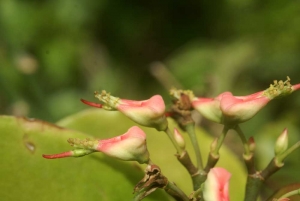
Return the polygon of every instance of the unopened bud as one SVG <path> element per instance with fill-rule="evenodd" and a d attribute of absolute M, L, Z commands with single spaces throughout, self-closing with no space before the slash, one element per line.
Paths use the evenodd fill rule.
<path fill-rule="evenodd" d="M 210 151 L 213 152 L 216 150 L 218 141 L 218 138 L 215 138 L 211 144 L 210 147 Z"/>
<path fill-rule="evenodd" d="M 248 140 L 247 144 L 248 142 L 249 151 L 253 153 L 255 150 L 256 145 L 253 137 L 251 136 Z"/>
<path fill-rule="evenodd" d="M 178 145 L 182 150 L 182 151 L 185 150 L 185 146 L 186 146 L 184 138 L 182 136 L 176 128 L 174 128 L 174 138 Z"/>
<path fill-rule="evenodd" d="M 288 146 L 288 130 L 285 128 L 281 134 L 277 139 L 276 143 L 275 144 L 275 154 L 276 156 L 281 154 L 287 150 Z"/>

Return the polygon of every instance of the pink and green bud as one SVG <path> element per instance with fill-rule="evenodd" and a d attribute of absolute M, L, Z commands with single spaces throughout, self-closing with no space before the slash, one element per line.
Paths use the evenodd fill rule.
<path fill-rule="evenodd" d="M 191 100 L 193 107 L 201 114 L 206 118 L 210 120 L 218 123 L 235 125 L 246 121 L 250 119 L 254 116 L 271 100 L 275 98 L 287 95 L 300 88 L 299 84 L 294 86 L 290 84 L 289 76 L 285 82 L 281 81 L 274 81 L 274 84 L 271 84 L 269 88 L 263 91 L 258 92 L 247 96 L 233 96 L 231 92 L 225 92 L 219 95 L 215 98 L 202 98 L 192 97 Z"/>
<path fill-rule="evenodd" d="M 185 145 L 186 147 L 185 141 L 183 137 L 175 127 L 174 129 L 174 138 L 178 145 L 182 152 L 183 151 L 185 150 Z"/>
<path fill-rule="evenodd" d="M 226 169 L 218 167 L 217 167 L 210 169 L 210 170 L 207 176 L 207 179 L 204 184 L 203 196 L 204 200 L 209 201 L 229 201 L 229 192 L 228 194 L 229 186 L 229 180 L 231 176 L 231 175 Z"/>
<path fill-rule="evenodd" d="M 117 110 L 121 112 L 129 118 L 135 122 L 143 126 L 153 127 L 160 131 L 163 131 L 167 129 L 168 125 L 165 114 L 165 104 L 161 96 L 159 95 L 152 96 L 150 99 L 141 101 L 128 100 L 115 97 L 111 96 L 110 94 L 103 90 L 100 94 L 95 91 L 95 97 L 101 101 L 101 104 L 91 102 L 84 100 L 80 100 L 84 103 L 91 106 L 101 108 L 108 110 Z"/>
<path fill-rule="evenodd" d="M 69 139 L 68 142 L 75 148 L 74 150 L 58 154 L 48 155 L 43 155 L 44 158 L 51 159 L 70 157 L 78 157 L 86 155 L 95 152 L 101 152 L 107 155 L 121 160 L 130 161 L 137 161 L 140 163 L 148 163 L 149 159 L 149 153 L 147 149 L 146 142 L 146 135 L 143 130 L 136 126 L 132 126 L 125 134 L 112 138 L 103 140 L 93 140 L 87 139 L 83 140 L 77 139 Z"/>
<path fill-rule="evenodd" d="M 96 149 L 99 151 L 104 153 L 112 157 L 127 161 L 137 161 L 140 163 L 147 163 L 149 160 L 149 153 L 147 149 L 146 142 L 146 135 L 143 130 L 136 126 L 132 126 L 125 134 L 110 139 L 104 140 L 100 140 Z"/>
<path fill-rule="evenodd" d="M 288 130 L 285 128 L 281 134 L 277 139 L 276 143 L 275 144 L 275 154 L 276 156 L 281 154 L 287 150 L 288 146 Z"/>

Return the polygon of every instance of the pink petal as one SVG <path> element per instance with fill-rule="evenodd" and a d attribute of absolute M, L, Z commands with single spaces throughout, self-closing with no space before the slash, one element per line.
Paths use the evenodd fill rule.
<path fill-rule="evenodd" d="M 122 160 L 133 161 L 137 161 L 140 163 L 147 163 L 149 159 L 149 155 L 146 144 L 146 135 L 143 130 L 136 126 L 133 126 L 124 134 L 120 136 L 109 139 L 103 140 L 99 140 L 99 144 L 98 145 L 97 150 L 106 154 L 112 157 L 114 157 Z"/>
<path fill-rule="evenodd" d="M 204 193 L 203 195 L 205 200 L 224 201 L 229 201 L 229 196 L 228 192 L 229 186 L 229 180 L 231 176 L 231 175 L 226 169 L 218 167 L 214 167 L 216 168 L 212 168 L 208 174 L 207 180 L 206 180 L 204 188 Z"/>
<path fill-rule="evenodd" d="M 293 85 L 292 88 L 293 91 L 300 89 L 300 82 L 299 84 Z"/>
<path fill-rule="evenodd" d="M 222 114 L 220 108 L 219 96 L 216 98 L 196 98 L 192 100 L 192 105 L 194 109 L 198 111 L 201 115 L 210 120 L 219 123 L 221 123 L 222 118 Z"/>
<path fill-rule="evenodd" d="M 245 98 L 238 98 L 234 96 L 230 93 L 224 93 L 221 100 L 220 107 L 222 111 L 224 116 L 226 116 L 227 120 L 234 122 L 237 121 L 239 124 L 239 122 L 243 122 L 251 118 L 270 101 L 270 99 L 264 96 L 260 97 L 258 96 L 257 98 L 257 93 L 249 96 Z"/>

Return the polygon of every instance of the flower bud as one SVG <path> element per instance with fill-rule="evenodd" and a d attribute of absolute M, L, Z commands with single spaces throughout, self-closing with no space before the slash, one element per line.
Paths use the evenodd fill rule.
<path fill-rule="evenodd" d="M 78 157 L 86 155 L 95 152 L 102 152 L 109 156 L 117 158 L 121 160 L 130 161 L 137 161 L 140 163 L 147 163 L 149 160 L 149 153 L 147 149 L 146 142 L 146 135 L 138 126 L 133 126 L 124 134 L 113 138 L 102 140 L 93 140 L 87 139 L 83 140 L 77 139 L 69 139 L 68 142 L 75 148 L 74 150 L 58 154 L 48 155 L 43 155 L 44 158 L 51 159 L 70 157 Z"/>
<path fill-rule="evenodd" d="M 217 146 L 218 142 L 218 138 L 215 138 L 211 144 L 210 147 L 210 152 L 212 153 L 216 151 Z"/>
<path fill-rule="evenodd" d="M 254 138 L 251 136 L 248 140 L 247 145 L 248 143 L 249 151 L 253 153 L 255 150 L 256 146 Z"/>
<path fill-rule="evenodd" d="M 152 96 L 150 99 L 141 101 L 128 100 L 115 97 L 111 96 L 110 94 L 105 91 L 100 92 L 102 93 L 95 92 L 95 97 L 99 99 L 103 104 L 99 104 L 87 101 L 82 99 L 81 101 L 86 104 L 90 106 L 101 108 L 108 110 L 118 110 L 126 116 L 135 122 L 143 126 L 152 127 L 156 128 L 159 131 L 163 131 L 167 129 L 168 125 L 165 114 L 165 104 L 161 96 L 159 95 Z"/>
<path fill-rule="evenodd" d="M 175 127 L 174 129 L 174 138 L 181 150 L 184 151 L 185 149 L 185 145 L 186 147 L 185 141 L 183 137 Z"/>
<path fill-rule="evenodd" d="M 122 160 L 131 161 L 137 161 L 140 163 L 147 163 L 149 160 L 149 153 L 147 149 L 146 142 L 146 135 L 143 130 L 136 126 L 132 126 L 125 134 L 110 139 L 104 140 L 100 140 L 98 145 L 96 149 L 99 151 L 104 153 L 108 155 Z"/>
<path fill-rule="evenodd" d="M 233 96 L 231 92 L 225 92 L 219 95 L 215 98 L 199 98 L 191 96 L 190 97 L 193 107 L 196 110 L 206 118 L 210 120 L 218 123 L 235 125 L 246 121 L 250 119 L 254 116 L 271 100 L 275 98 L 284 96 L 289 94 L 296 90 L 300 89 L 300 84 L 294 85 L 290 85 L 290 79 L 288 76 L 286 81 L 274 81 L 274 84 L 271 84 L 269 88 L 263 91 L 258 92 L 250 95 L 244 96 Z"/>
<path fill-rule="evenodd" d="M 228 191 L 229 187 L 229 180 L 231 176 L 231 175 L 226 169 L 218 167 L 217 167 L 210 169 L 210 170 L 207 176 L 207 179 L 204 184 L 203 196 L 204 200 L 211 201 L 229 201 L 229 195 Z"/>
<path fill-rule="evenodd" d="M 275 144 L 275 154 L 276 156 L 281 154 L 287 150 L 288 146 L 288 130 L 285 128 L 281 134 L 277 139 L 276 143 Z"/>

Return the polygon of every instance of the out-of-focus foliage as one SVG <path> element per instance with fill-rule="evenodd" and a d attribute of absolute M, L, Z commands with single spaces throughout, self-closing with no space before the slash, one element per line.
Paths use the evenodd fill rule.
<path fill-rule="evenodd" d="M 3 0 L 0 4 L 0 98 L 0 112 L 7 114 L 23 114 L 53 121 L 84 108 L 79 102 L 73 101 L 83 96 L 91 98 L 94 90 L 105 89 L 121 96 L 142 99 L 159 92 L 168 95 L 148 69 L 153 61 L 162 61 L 183 87 L 195 89 L 199 94 L 208 93 L 213 95 L 227 89 L 239 93 L 246 93 L 266 88 L 272 79 L 284 79 L 288 74 L 295 82 L 299 82 L 300 64 L 298 57 L 300 50 L 300 16 L 299 11 L 300 3 L 296 1 L 217 1 L 146 1 L 81 1 L 77 0 L 33 1 Z"/>
<path fill-rule="evenodd" d="M 53 122 L 86 108 L 78 99 L 82 98 L 93 100 L 93 91 L 105 89 L 117 96 L 130 99 L 145 99 L 156 93 L 161 93 L 168 104 L 169 99 L 167 89 L 171 86 L 180 86 L 194 90 L 196 95 L 214 96 L 223 91 L 231 91 L 236 95 L 244 95 L 265 89 L 275 79 L 284 79 L 288 74 L 294 83 L 300 83 L 300 1 L 265 1 L 234 0 L 228 1 L 170 1 L 125 1 L 91 0 L 87 1 L 73 0 L 22 0 L 0 0 L 0 113 L 33 117 Z M 289 144 L 300 139 L 300 93 L 297 92 L 288 97 L 273 101 L 253 119 L 241 126 L 248 136 L 264 133 L 265 140 L 272 144 L 283 129 L 275 127 L 274 123 L 290 128 L 294 137 Z M 218 135 L 220 131 L 212 124 L 200 122 L 203 127 L 210 128 L 212 134 Z M 273 179 L 269 184 L 270 189 L 275 189 L 283 185 L 281 181 Z M 229 143 L 240 141 L 236 136 L 228 135 Z M 299 179 L 292 174 L 293 165 L 289 166 L 288 162 L 285 168 L 294 178 Z M 299 151 L 292 156 L 299 159 Z M 240 157 L 242 150 L 236 150 Z M 271 145 L 264 149 L 272 150 Z M 292 157 L 286 161 L 294 161 Z"/>

